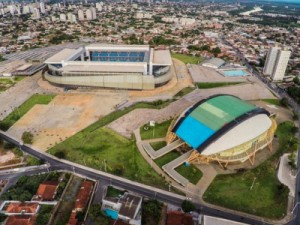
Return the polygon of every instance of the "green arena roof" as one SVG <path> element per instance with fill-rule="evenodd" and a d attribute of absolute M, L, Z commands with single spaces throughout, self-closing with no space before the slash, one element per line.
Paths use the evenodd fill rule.
<path fill-rule="evenodd" d="M 230 123 L 239 117 L 257 108 L 256 106 L 248 103 L 242 100 L 237 97 L 229 95 L 218 95 L 201 101 L 189 109 L 185 114 L 183 118 L 181 118 L 175 126 L 173 130 L 176 134 L 179 137 L 192 147 L 196 149 L 203 143 L 212 136 L 223 127 Z"/>

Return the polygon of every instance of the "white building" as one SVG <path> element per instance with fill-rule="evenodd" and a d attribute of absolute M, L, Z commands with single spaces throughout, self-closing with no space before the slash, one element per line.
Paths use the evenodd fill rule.
<path fill-rule="evenodd" d="M 34 8 L 33 11 L 33 18 L 36 19 L 40 19 L 40 12 L 38 8 Z"/>
<path fill-rule="evenodd" d="M 102 11 L 102 4 L 98 3 L 96 3 L 96 8 L 98 11 Z"/>
<path fill-rule="evenodd" d="M 96 8 L 92 7 L 91 6 L 92 18 L 93 20 L 96 19 Z"/>
<path fill-rule="evenodd" d="M 78 20 L 81 21 L 85 20 L 84 13 L 84 11 L 80 9 L 79 11 L 78 9 Z"/>
<path fill-rule="evenodd" d="M 64 14 L 60 14 L 60 21 L 64 22 L 67 21 L 66 15 Z"/>
<path fill-rule="evenodd" d="M 86 12 L 86 20 L 93 20 L 93 14 L 91 9 L 87 9 Z"/>
<path fill-rule="evenodd" d="M 76 20 L 76 16 L 74 14 L 70 13 L 68 13 L 67 16 L 68 21 L 72 23 L 76 23 L 77 21 Z"/>
<path fill-rule="evenodd" d="M 45 14 L 46 13 L 45 6 L 44 2 L 40 2 L 40 10 L 42 14 Z"/>
<path fill-rule="evenodd" d="M 65 49 L 46 60 L 45 63 L 48 67 L 48 72 L 44 74 L 46 79 L 54 84 L 66 86 L 78 86 L 116 88 L 141 90 L 146 89 L 153 89 L 166 83 L 172 78 L 172 71 L 170 71 L 172 62 L 169 50 L 155 50 L 147 45 L 105 45 L 94 44 L 76 49 Z"/>
<path fill-rule="evenodd" d="M 277 47 L 273 47 L 269 50 L 264 68 L 264 71 L 263 71 L 265 75 L 271 76 L 272 80 L 276 81 L 280 81 L 283 79 L 288 63 L 291 53 L 291 51 L 285 50 L 281 50 L 281 49 Z"/>

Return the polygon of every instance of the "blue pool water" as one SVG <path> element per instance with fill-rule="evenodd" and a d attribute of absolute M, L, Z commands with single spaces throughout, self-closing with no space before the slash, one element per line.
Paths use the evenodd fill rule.
<path fill-rule="evenodd" d="M 111 209 L 106 208 L 104 211 L 106 215 L 114 220 L 116 220 L 118 217 L 118 212 Z"/>
<path fill-rule="evenodd" d="M 237 76 L 245 76 L 249 74 L 245 71 L 243 70 L 231 70 L 233 71 L 227 70 L 229 71 L 223 71 L 223 74 L 226 76 L 232 77 Z"/>

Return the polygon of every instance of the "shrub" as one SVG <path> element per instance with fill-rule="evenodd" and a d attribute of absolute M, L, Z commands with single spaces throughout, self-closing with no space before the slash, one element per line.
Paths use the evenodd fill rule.
<path fill-rule="evenodd" d="M 190 212 L 195 210 L 195 205 L 191 202 L 192 201 L 184 200 L 181 205 L 182 208 L 184 212 Z"/>
<path fill-rule="evenodd" d="M 33 134 L 31 132 L 26 131 L 24 132 L 23 133 L 21 138 L 22 140 L 25 144 L 32 144 L 33 142 Z"/>

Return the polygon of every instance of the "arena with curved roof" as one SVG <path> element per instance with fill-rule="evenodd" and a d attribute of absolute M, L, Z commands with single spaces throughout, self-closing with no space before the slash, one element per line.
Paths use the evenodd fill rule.
<path fill-rule="evenodd" d="M 179 117 L 171 131 L 174 137 L 178 137 L 195 150 L 188 160 L 192 162 L 208 161 L 217 161 L 221 164 L 227 164 L 231 162 L 243 162 L 249 159 L 252 164 L 254 160 L 255 155 L 258 151 L 268 146 L 271 150 L 273 137 L 277 126 L 275 120 L 270 117 L 270 113 L 266 110 L 258 107 L 242 100 L 237 97 L 229 95 L 216 95 L 200 101 L 189 108 Z"/>

